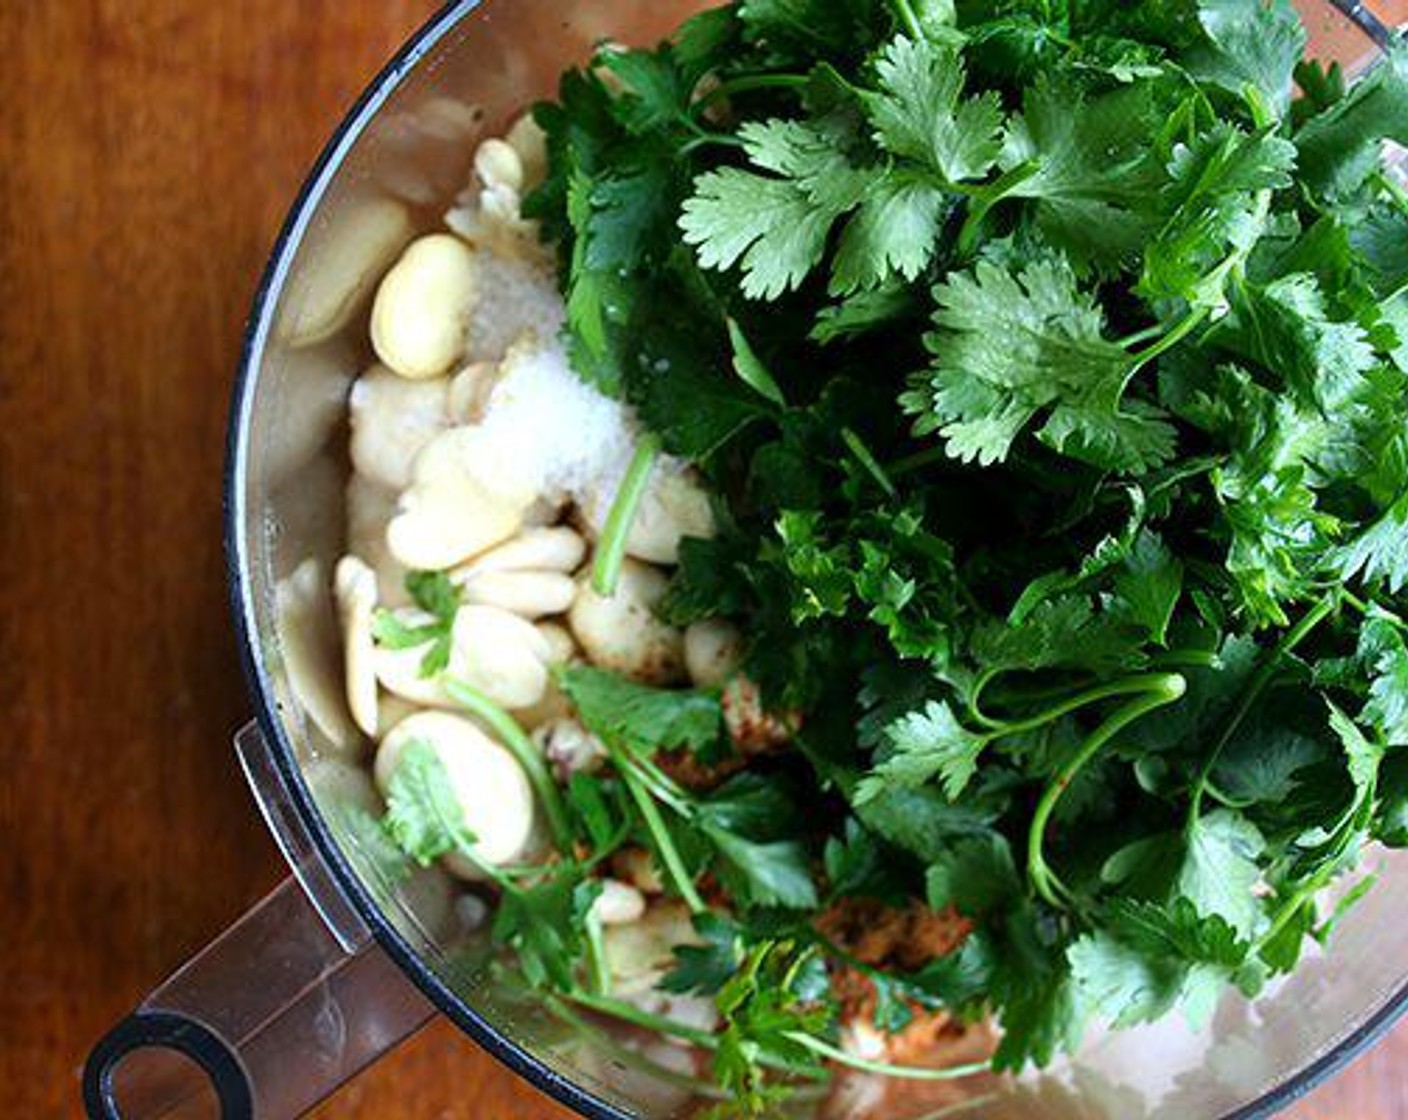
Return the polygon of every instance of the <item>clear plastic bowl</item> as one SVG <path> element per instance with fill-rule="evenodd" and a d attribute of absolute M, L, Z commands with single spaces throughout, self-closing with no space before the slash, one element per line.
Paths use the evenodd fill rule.
<path fill-rule="evenodd" d="M 232 599 L 258 718 L 237 743 L 261 809 L 288 856 L 296 876 L 168 982 L 97 1045 L 85 1074 L 85 1096 L 90 1116 L 294 1117 L 434 1014 L 445 1014 L 508 1065 L 586 1116 L 667 1118 L 697 1112 L 703 1098 L 659 1067 L 679 1060 L 647 1040 L 580 1032 L 549 1015 L 538 1000 L 490 976 L 439 872 L 428 871 L 405 885 L 388 881 L 348 824 L 348 806 L 368 805 L 372 796 L 341 707 L 336 637 L 325 588 L 344 539 L 345 401 L 350 379 L 367 364 L 366 299 L 378 275 L 415 232 L 432 227 L 466 178 L 474 144 L 555 87 L 556 76 L 603 38 L 652 43 L 701 4 L 669 0 L 489 0 L 452 4 L 432 20 L 374 81 L 330 141 L 291 212 L 256 301 L 232 409 L 227 484 L 228 550 Z M 961 1111 L 965 1117 L 1197 1120 L 1267 1116 L 1315 1085 L 1379 1036 L 1408 1003 L 1408 857 L 1374 852 L 1380 882 L 1338 930 L 1333 945 L 1253 1003 L 1229 995 L 1206 1033 L 1192 1034 L 1177 1021 L 1089 1039 L 1077 1057 L 1042 1074 L 891 1093 L 878 1081 L 850 1080 L 838 1101 L 799 1103 L 798 1113 L 910 1120 Z M 1347 4 L 1358 25 L 1328 4 L 1300 5 L 1318 50 L 1342 60 L 1351 74 L 1369 63 L 1383 26 L 1359 5 Z"/>

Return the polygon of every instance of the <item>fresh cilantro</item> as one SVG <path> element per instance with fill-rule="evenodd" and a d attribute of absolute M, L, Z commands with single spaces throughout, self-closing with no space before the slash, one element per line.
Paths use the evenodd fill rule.
<path fill-rule="evenodd" d="M 535 985 L 571 990 L 576 985 L 576 967 L 585 950 L 585 927 L 588 913 L 602 889 L 598 881 L 581 878 L 572 865 L 563 865 L 532 885 L 505 892 L 495 917 L 492 933 L 497 943 L 512 946 L 526 978 Z"/>
<path fill-rule="evenodd" d="M 1000 152 L 1004 117 L 1000 101 L 995 92 L 964 100 L 965 70 L 960 54 L 900 36 L 884 48 L 875 63 L 878 88 L 865 102 L 878 144 L 891 154 L 917 161 L 948 184 L 983 178 L 995 163 Z"/>
<path fill-rule="evenodd" d="M 387 812 L 383 823 L 388 834 L 411 859 L 425 867 L 448 852 L 460 852 L 473 859 L 476 839 L 467 825 L 443 763 L 433 747 L 426 741 L 417 739 L 407 743 L 389 780 L 387 791 Z"/>
<path fill-rule="evenodd" d="M 874 772 L 861 783 L 857 795 L 861 803 L 874 799 L 892 787 L 911 788 L 922 786 L 937 777 L 950 801 L 957 801 L 976 772 L 979 756 L 988 739 L 966 729 L 959 722 L 948 704 L 931 702 L 924 710 L 906 715 L 889 728 L 887 748 Z"/>
<path fill-rule="evenodd" d="M 405 580 L 406 588 L 418 608 L 431 617 L 432 621 L 414 625 L 408 624 L 395 614 L 386 610 L 378 610 L 373 621 L 373 638 L 379 645 L 391 650 L 404 650 L 428 646 L 421 662 L 421 676 L 430 677 L 442 672 L 448 667 L 453 647 L 453 629 L 460 603 L 458 591 L 445 572 L 409 572 Z"/>
<path fill-rule="evenodd" d="M 703 941 L 702 945 L 682 945 L 674 948 L 676 965 L 660 984 L 668 992 L 714 995 L 735 975 L 742 961 L 742 941 L 738 928 L 726 918 L 714 913 L 705 913 L 694 918 L 694 929 Z"/>
<path fill-rule="evenodd" d="M 747 773 L 735 778 L 699 804 L 693 820 L 717 849 L 719 872 L 737 899 L 754 907 L 814 908 L 818 903 L 818 895 L 811 874 L 809 856 L 803 844 L 796 838 L 802 818 L 782 787 Z"/>
<path fill-rule="evenodd" d="M 718 749 L 723 730 L 723 712 L 719 695 L 710 692 L 658 689 L 642 685 L 614 673 L 587 666 L 569 666 L 560 671 L 557 679 L 586 727 L 598 736 L 621 742 L 642 753 L 682 748 L 706 755 Z"/>
<path fill-rule="evenodd" d="M 953 458 L 988 465 L 1007 459 L 1018 436 L 1041 417 L 1040 438 L 1056 450 L 1104 468 L 1139 474 L 1169 459 L 1174 449 L 1174 431 L 1154 404 L 1124 397 L 1132 366 L 1128 352 L 1105 337 L 1103 316 L 1092 294 L 1081 291 L 1068 264 L 1057 258 L 1031 263 L 1018 274 L 981 261 L 972 274 L 955 274 L 935 291 L 937 332 L 925 340 L 936 361 L 932 371 L 919 377 L 904 404 L 917 417 L 916 434 L 939 432 Z"/>
<path fill-rule="evenodd" d="M 1289 0 L 1199 0 L 1199 19 L 1208 40 L 1208 49 L 1193 56 L 1196 72 L 1241 99 L 1249 87 L 1279 112 L 1285 112 L 1290 104 L 1294 72 L 1304 53 L 1308 37 L 1300 17 Z"/>
<path fill-rule="evenodd" d="M 808 1079 L 833 1052 L 836 1023 L 813 911 L 851 896 L 959 912 L 973 927 L 959 950 L 911 975 L 872 969 L 879 1026 L 900 1030 L 916 1005 L 996 1020 L 1000 1070 L 1053 1061 L 1093 1020 L 1124 1026 L 1178 1010 L 1200 1027 L 1228 988 L 1251 995 L 1344 917 L 1323 896 L 1353 873 L 1369 839 L 1408 846 L 1408 603 L 1408 193 L 1385 159 L 1385 140 L 1408 141 L 1408 68 L 1398 50 L 1356 81 L 1302 60 L 1306 36 L 1289 0 L 1003 0 L 739 0 L 697 17 L 650 51 L 605 47 L 536 113 L 548 136 L 549 176 L 527 205 L 559 252 L 571 358 L 580 375 L 627 403 L 666 450 L 696 465 L 715 499 L 718 535 L 686 542 L 661 615 L 675 625 L 731 617 L 748 637 L 741 671 L 796 730 L 780 752 L 726 758 L 744 771 L 710 791 L 683 789 L 659 750 L 717 763 L 728 753 L 721 700 L 707 692 L 653 689 L 589 670 L 566 670 L 563 688 L 611 754 L 607 771 L 568 786 L 571 852 L 504 932 L 546 986 L 570 981 L 584 872 L 629 839 L 649 846 L 705 944 L 680 948 L 668 987 L 716 996 L 722 1017 L 714 1071 L 743 1116 L 782 1106 L 781 1073 Z M 433 645 L 453 605 L 429 583 L 417 597 L 431 622 L 378 622 L 384 644 Z M 427 854 L 455 841 L 454 820 L 430 814 L 400 827 Z M 563 945 L 534 942 L 531 921 L 559 923 Z"/>

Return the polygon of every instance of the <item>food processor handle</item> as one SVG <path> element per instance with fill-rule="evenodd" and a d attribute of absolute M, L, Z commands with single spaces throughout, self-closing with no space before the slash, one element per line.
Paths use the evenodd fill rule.
<path fill-rule="evenodd" d="M 83 1075 L 84 1104 L 91 1120 L 153 1120 L 157 1117 L 218 1117 L 222 1120 L 285 1120 L 302 1114 L 431 1018 L 435 1011 L 384 952 L 333 881 L 291 808 L 284 782 L 257 727 L 250 725 L 236 737 L 240 758 L 263 812 L 295 873 L 157 989 L 136 1010 L 107 1033 L 89 1055 Z"/>

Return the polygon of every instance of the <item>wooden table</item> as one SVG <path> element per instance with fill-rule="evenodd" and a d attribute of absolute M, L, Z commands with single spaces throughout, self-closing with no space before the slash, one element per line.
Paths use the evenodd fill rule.
<path fill-rule="evenodd" d="M 0 749 L 0 898 L 5 900 L 0 980 L 0 1099 L 19 1120 L 76 1115 L 79 1065 L 89 1044 L 149 988 L 278 880 L 283 870 L 242 786 L 228 740 L 249 712 L 227 619 L 219 517 L 225 407 L 244 315 L 275 229 L 318 147 L 371 72 L 428 12 L 426 0 L 255 0 L 215 4 L 184 0 L 46 0 L 6 19 L 0 68 L 0 660 L 0 709 L 9 728 Z M 322 1115 L 386 1120 L 545 1118 L 565 1115 L 439 1022 L 327 1103 Z M 1389 1120 L 1407 1115 L 1408 1027 L 1292 1113 L 1297 1118 Z"/>

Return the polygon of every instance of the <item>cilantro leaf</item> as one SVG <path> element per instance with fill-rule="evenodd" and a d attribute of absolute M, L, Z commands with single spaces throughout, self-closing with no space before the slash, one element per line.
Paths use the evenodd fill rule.
<path fill-rule="evenodd" d="M 1143 272 L 1137 290 L 1147 299 L 1181 298 L 1196 306 L 1215 307 L 1225 298 L 1226 262 L 1249 252 L 1264 233 L 1269 211 L 1269 192 L 1288 186 L 1297 153 L 1292 143 L 1277 136 L 1249 134 L 1224 121 L 1186 143 L 1175 146 L 1168 168 L 1170 183 L 1165 189 L 1163 203 L 1170 215 L 1159 234 L 1145 249 Z"/>
<path fill-rule="evenodd" d="M 1164 184 L 1165 174 L 1148 143 L 1147 122 L 1158 106 L 1152 83 L 1142 83 L 1088 99 L 1077 89 L 1061 88 L 1043 80 L 1025 92 L 1022 112 L 1008 126 L 999 162 L 1008 173 L 1031 169 L 1006 191 L 1008 197 L 1034 200 L 1037 226 L 1048 240 L 1076 261 L 1107 269 L 1125 265 L 1135 258 L 1158 224 L 1157 209 L 1149 204 Z"/>
<path fill-rule="evenodd" d="M 955 801 L 960 797 L 976 770 L 979 755 L 987 740 L 963 727 L 948 704 L 931 701 L 922 711 L 913 712 L 891 724 L 886 733 L 887 745 L 875 770 L 861 782 L 856 794 L 857 802 L 863 804 L 874 799 L 890 788 L 915 788 L 938 776 L 948 799 Z"/>
<path fill-rule="evenodd" d="M 1160 644 L 1165 643 L 1169 626 L 1182 591 L 1183 566 L 1156 534 L 1145 531 L 1139 534 L 1114 580 L 1115 591 L 1135 622 L 1146 629 L 1151 640 Z"/>
<path fill-rule="evenodd" d="M 938 250 L 941 228 L 951 206 L 946 196 L 934 187 L 892 174 L 876 179 L 843 230 L 836 252 L 830 289 L 835 296 L 879 288 L 896 275 L 913 282 L 930 266 Z"/>
<path fill-rule="evenodd" d="M 738 135 L 752 164 L 782 177 L 766 176 L 732 167 L 708 172 L 695 181 L 693 196 L 685 202 L 679 222 L 686 243 L 697 247 L 699 263 L 706 269 L 726 270 L 740 263 L 744 271 L 743 292 L 748 298 L 771 300 L 796 287 L 822 262 L 833 223 L 861 202 L 869 178 L 852 167 L 839 147 L 836 130 L 796 121 L 771 121 L 741 126 Z"/>
<path fill-rule="evenodd" d="M 375 642 L 388 649 L 401 650 L 427 646 L 420 668 L 422 677 L 432 677 L 448 667 L 453 647 L 453 631 L 460 604 L 459 592 L 446 573 L 413 571 L 406 574 L 405 585 L 417 607 L 431 617 L 432 621 L 411 625 L 390 610 L 380 609 L 374 614 L 372 632 Z"/>
<path fill-rule="evenodd" d="M 1295 136 L 1302 174 L 1314 189 L 1332 196 L 1345 196 L 1358 189 L 1380 164 L 1382 140 L 1391 139 L 1402 143 L 1408 140 L 1408 59 L 1401 47 L 1393 50 L 1344 96 L 1304 124 Z"/>
<path fill-rule="evenodd" d="M 716 994 L 735 975 L 742 961 L 743 949 L 740 931 L 734 923 L 719 914 L 708 912 L 696 916 L 693 920 L 694 929 L 702 940 L 702 944 L 676 946 L 674 950 L 676 965 L 661 982 L 660 987 L 667 992 L 682 993 Z"/>
<path fill-rule="evenodd" d="M 571 991 L 576 985 L 575 970 L 585 951 L 584 928 L 592 906 L 602 889 L 600 882 L 582 878 L 572 865 L 564 864 L 533 885 L 505 892 L 495 916 L 492 933 L 497 943 L 513 946 L 525 977 L 533 984 Z"/>
<path fill-rule="evenodd" d="M 467 826 L 444 765 L 434 748 L 426 741 L 416 739 L 406 744 L 387 785 L 387 812 L 383 825 L 400 849 L 423 867 L 450 852 L 461 852 L 472 856 L 477 840 Z"/>
<path fill-rule="evenodd" d="M 1339 550 L 1336 559 L 1342 577 L 1346 579 L 1360 578 L 1367 583 L 1383 582 L 1395 595 L 1408 583 L 1408 494 L 1397 500 L 1371 524 L 1361 530 L 1358 536 Z"/>
<path fill-rule="evenodd" d="M 1304 405 L 1328 412 L 1345 405 L 1361 384 L 1362 375 L 1377 362 L 1374 350 L 1362 328 L 1355 322 L 1338 322 L 1330 320 L 1319 284 L 1313 275 L 1301 274 L 1282 277 L 1265 287 L 1239 286 L 1233 290 L 1233 317 L 1219 337 L 1223 344 L 1281 376 Z"/>
<path fill-rule="evenodd" d="M 937 331 L 925 339 L 936 365 L 916 380 L 903 402 L 916 417 L 916 433 L 939 432 L 952 458 L 987 465 L 1006 459 L 1018 435 L 1045 412 L 1046 420 L 1038 435 L 1057 451 L 1104 468 L 1139 474 L 1166 460 L 1173 452 L 1174 431 L 1152 404 L 1124 400 L 1126 378 L 1132 367 L 1128 353 L 1105 338 L 1103 316 L 1094 298 L 1078 288 L 1075 276 L 1062 259 L 1034 262 L 1017 274 L 983 261 L 969 274 L 954 274 L 935 290 Z"/>
<path fill-rule="evenodd" d="M 564 667 L 558 674 L 558 681 L 586 728 L 607 741 L 620 742 L 647 755 L 659 750 L 686 748 L 697 753 L 715 749 L 723 732 L 722 704 L 718 695 L 700 691 L 655 689 L 606 670 L 583 665 Z"/>
<path fill-rule="evenodd" d="M 1383 612 L 1377 611 L 1366 617 L 1359 636 L 1357 653 L 1371 673 L 1372 677 L 1361 718 L 1379 731 L 1390 746 L 1408 746 L 1408 649 L 1400 623 Z"/>
<path fill-rule="evenodd" d="M 965 916 L 979 918 L 986 916 L 1018 895 L 1023 888 L 1014 864 L 1010 843 L 998 833 L 988 833 L 955 841 L 946 859 L 931 862 L 926 875 L 926 897 L 931 908 L 939 912 L 952 906 Z"/>
<path fill-rule="evenodd" d="M 1193 61 L 1195 72 L 1241 98 L 1247 86 L 1257 91 L 1280 114 L 1289 109 L 1294 72 L 1305 51 L 1308 36 L 1298 13 L 1289 0 L 1198 0 L 1199 19 L 1208 41 L 1208 49 L 1195 53 Z"/>
<path fill-rule="evenodd" d="M 891 153 L 927 165 L 943 182 L 952 184 L 983 177 L 996 161 L 1001 149 L 1003 114 L 998 96 L 991 92 L 964 101 L 965 70 L 959 53 L 912 40 L 900 35 L 881 51 L 875 63 L 878 91 L 865 95 L 864 102 L 878 144 Z"/>
<path fill-rule="evenodd" d="M 1179 898 L 1169 907 L 1146 902 L 1115 901 L 1103 915 L 1108 929 L 1081 937 L 1069 951 L 1075 986 L 1090 1010 L 1120 1027 L 1158 1019 L 1180 1001 L 1186 1005 L 1196 1030 L 1202 1028 L 1213 1007 L 1208 998 L 1220 994 L 1249 955 L 1250 948 L 1221 917 L 1202 918 L 1188 898 Z"/>
<path fill-rule="evenodd" d="M 1204 915 L 1222 917 L 1241 938 L 1254 935 L 1260 915 L 1260 908 L 1254 890 L 1262 875 L 1257 859 L 1266 847 L 1260 831 L 1244 816 L 1234 810 L 1220 809 L 1194 820 L 1188 829 L 1184 862 L 1178 878 L 1179 891 Z"/>

